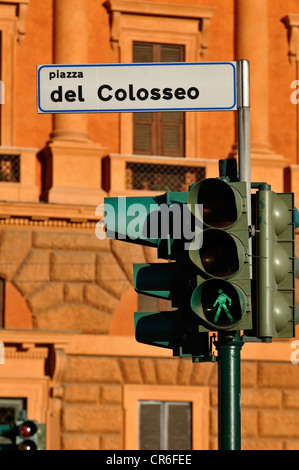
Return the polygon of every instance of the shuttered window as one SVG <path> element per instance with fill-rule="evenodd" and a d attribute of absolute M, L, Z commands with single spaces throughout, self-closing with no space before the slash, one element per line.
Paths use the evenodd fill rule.
<path fill-rule="evenodd" d="M 192 450 L 192 406 L 190 402 L 171 402 L 149 401 L 139 401 L 139 450 Z"/>
<path fill-rule="evenodd" d="M 134 144 L 134 154 L 157 155 L 179 157 L 185 157 L 184 139 L 185 116 L 184 112 L 163 112 L 159 113 L 143 112 L 133 114 L 134 132 L 133 140 Z M 133 42 L 133 62 L 137 63 L 162 62 L 180 62 L 184 61 L 184 46 L 167 44 L 161 44 L 141 42 Z"/>

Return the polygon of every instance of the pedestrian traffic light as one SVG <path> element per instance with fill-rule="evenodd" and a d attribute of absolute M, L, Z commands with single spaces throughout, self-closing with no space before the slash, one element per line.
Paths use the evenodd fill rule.
<path fill-rule="evenodd" d="M 256 215 L 257 239 L 255 248 L 257 259 L 256 269 L 257 273 L 256 295 L 257 319 L 257 337 L 270 341 L 272 337 L 289 338 L 294 337 L 296 324 L 295 311 L 295 268 L 294 239 L 295 213 L 293 193 L 276 193 L 270 190 L 270 186 L 265 184 L 256 192 Z"/>
<path fill-rule="evenodd" d="M 188 204 L 195 217 L 202 217 L 198 214 L 202 213 L 203 229 L 199 247 L 195 236 L 196 245 L 190 244 L 189 255 L 192 264 L 190 268 L 196 276 L 196 285 L 191 297 L 191 307 L 201 320 L 199 331 L 237 331 L 252 328 L 251 297 L 251 281 L 249 247 L 250 234 L 249 230 L 246 182 L 229 182 L 224 179 L 210 178 L 201 181 L 192 186 L 187 199 Z M 198 205 L 202 206 L 202 212 L 196 210 Z"/>

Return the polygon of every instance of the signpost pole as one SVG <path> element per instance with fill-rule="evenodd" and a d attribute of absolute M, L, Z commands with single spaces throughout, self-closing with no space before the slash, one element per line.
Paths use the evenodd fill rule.
<path fill-rule="evenodd" d="M 249 60 L 239 60 L 237 63 L 237 98 L 238 120 L 238 149 L 239 171 L 239 180 L 247 183 L 248 219 L 249 225 L 251 222 L 251 170 L 250 147 L 250 77 Z"/>

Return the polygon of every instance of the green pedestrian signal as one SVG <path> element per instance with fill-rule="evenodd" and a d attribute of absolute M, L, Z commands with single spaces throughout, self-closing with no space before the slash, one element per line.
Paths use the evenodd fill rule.
<path fill-rule="evenodd" d="M 214 323 L 217 323 L 222 309 L 224 310 L 230 322 L 233 322 L 233 318 L 229 311 L 228 307 L 225 302 L 228 302 L 230 307 L 232 305 L 232 301 L 230 297 L 229 297 L 224 293 L 222 289 L 219 289 L 218 292 L 219 294 L 216 300 L 213 305 L 214 308 L 218 303 L 218 307 L 214 318 Z"/>

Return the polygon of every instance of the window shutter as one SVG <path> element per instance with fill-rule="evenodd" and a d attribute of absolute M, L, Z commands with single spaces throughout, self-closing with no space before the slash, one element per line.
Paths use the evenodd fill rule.
<path fill-rule="evenodd" d="M 141 401 L 139 404 L 139 450 L 192 450 L 192 406 L 190 402 L 185 402 Z"/>
<path fill-rule="evenodd" d="M 134 113 L 133 124 L 134 129 L 133 136 L 133 151 L 135 154 L 156 155 L 179 157 L 184 157 L 184 141 L 185 137 L 184 132 L 185 121 L 183 112 L 144 113 Z M 162 62 L 180 62 L 184 60 L 184 46 L 178 45 L 149 43 L 143 42 L 133 42 L 133 62 L 137 63 Z"/>
<path fill-rule="evenodd" d="M 153 114 L 149 112 L 141 112 L 139 113 L 134 113 L 133 117 L 134 125 L 134 153 L 146 154 L 150 155 L 154 153 L 153 142 L 153 126 L 154 128 Z"/>
<path fill-rule="evenodd" d="M 168 410 L 168 443 L 167 450 L 190 450 L 191 448 L 191 405 L 190 403 L 169 403 Z"/>
<path fill-rule="evenodd" d="M 177 157 L 182 156 L 184 152 L 184 112 L 165 112 L 161 114 L 161 140 L 162 148 L 161 155 L 167 155 Z"/>
<path fill-rule="evenodd" d="M 184 46 L 174 45 L 161 44 L 160 61 L 163 62 L 180 62 L 184 61 Z"/>
<path fill-rule="evenodd" d="M 160 403 L 144 403 L 140 403 L 139 416 L 139 450 L 160 450 L 160 444 L 161 440 L 160 431 Z"/>

